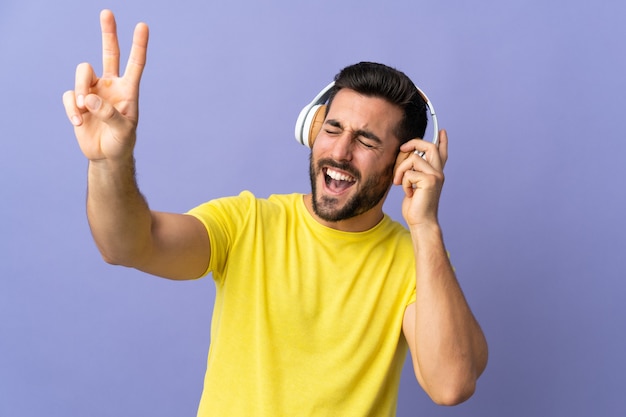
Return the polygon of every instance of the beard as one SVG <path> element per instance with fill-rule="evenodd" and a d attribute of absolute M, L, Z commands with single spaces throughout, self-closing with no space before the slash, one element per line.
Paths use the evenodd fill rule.
<path fill-rule="evenodd" d="M 366 212 L 376 206 L 387 194 L 393 178 L 393 170 L 395 161 L 388 165 L 383 170 L 368 177 L 361 184 L 361 175 L 350 163 L 339 163 L 329 159 L 324 159 L 320 160 L 315 163 L 311 153 L 309 171 L 312 193 L 312 207 L 315 214 L 322 219 L 329 222 L 336 222 L 352 218 Z M 343 206 L 339 206 L 339 202 L 337 198 L 322 195 L 320 197 L 317 187 L 316 179 L 322 171 L 322 166 L 330 166 L 347 172 L 356 179 L 360 187 L 357 191 Z"/>

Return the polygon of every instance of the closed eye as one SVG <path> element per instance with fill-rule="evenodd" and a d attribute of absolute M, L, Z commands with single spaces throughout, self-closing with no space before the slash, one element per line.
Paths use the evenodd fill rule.
<path fill-rule="evenodd" d="M 361 143 L 371 145 L 369 146 L 374 147 L 378 145 L 382 145 L 382 140 L 376 135 L 372 132 L 367 130 L 355 130 L 355 135 Z"/>
<path fill-rule="evenodd" d="M 371 143 L 366 139 L 361 138 L 357 138 L 358 142 L 368 149 L 371 149 L 376 147 L 376 145 Z"/>
<path fill-rule="evenodd" d="M 375 134 L 372 131 L 364 129 L 359 129 L 353 132 L 353 138 L 366 148 L 369 149 L 379 148 L 383 143 L 381 139 Z M 338 135 L 342 134 L 344 129 L 342 125 L 339 121 L 332 119 L 327 119 L 324 125 L 324 131 L 329 135 Z"/>

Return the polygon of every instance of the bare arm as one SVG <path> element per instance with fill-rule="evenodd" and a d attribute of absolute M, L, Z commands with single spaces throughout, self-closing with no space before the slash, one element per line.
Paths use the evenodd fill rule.
<path fill-rule="evenodd" d="M 209 240 L 203 225 L 191 216 L 155 212 L 150 210 L 135 181 L 135 166 L 133 154 L 138 120 L 138 101 L 140 80 L 145 66 L 148 40 L 148 26 L 142 23 L 136 25 L 130 56 L 124 75 L 119 77 L 119 47 L 115 19 L 110 11 L 104 10 L 100 17 L 102 32 L 103 74 L 98 78 L 90 64 L 82 63 L 76 69 L 75 89 L 64 94 L 63 99 L 66 112 L 73 125 L 80 148 L 89 161 L 88 180 L 87 214 L 94 239 L 106 262 L 130 266 L 156 275 L 177 279 L 196 278 L 207 268 L 210 255 Z"/>
<path fill-rule="evenodd" d="M 476 381 L 485 368 L 487 361 L 487 342 L 466 301 L 449 261 L 437 217 L 438 202 L 444 180 L 443 167 L 447 158 L 447 135 L 443 130 L 440 134 L 440 144 L 438 149 L 432 144 L 419 140 L 406 143 L 401 149 L 405 153 L 399 157 L 398 168 L 394 182 L 404 187 L 403 214 L 411 233 L 416 261 L 416 302 L 408 307 L 404 315 L 403 330 L 409 346 L 416 377 L 424 389 L 436 403 L 450 405 L 457 404 L 469 398 L 474 392 Z M 426 161 L 412 153 L 414 149 L 426 152 Z"/>
<path fill-rule="evenodd" d="M 118 165 L 105 161 L 90 161 L 88 172 L 88 185 L 87 214 L 94 239 L 104 259 L 110 263 L 132 267 L 154 275 L 172 279 L 190 279 L 199 277 L 207 268 L 210 256 L 210 246 L 208 236 L 204 225 L 194 217 L 188 215 L 151 211 L 135 183 L 133 160 Z"/>

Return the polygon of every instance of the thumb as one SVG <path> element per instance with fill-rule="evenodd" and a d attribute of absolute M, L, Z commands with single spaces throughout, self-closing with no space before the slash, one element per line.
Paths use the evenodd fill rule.
<path fill-rule="evenodd" d="M 126 123 L 125 119 L 111 104 L 103 100 L 102 98 L 95 94 L 88 94 L 84 101 L 86 109 L 96 118 L 107 124 L 111 127 L 115 129 L 123 128 Z"/>

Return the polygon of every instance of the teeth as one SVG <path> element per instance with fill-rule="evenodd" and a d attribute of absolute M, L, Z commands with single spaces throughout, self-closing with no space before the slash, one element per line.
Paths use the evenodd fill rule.
<path fill-rule="evenodd" d="M 331 178 L 335 180 L 342 181 L 347 181 L 351 182 L 356 181 L 352 177 L 341 173 L 334 170 L 330 168 L 328 168 L 326 172 L 327 175 Z"/>

